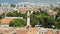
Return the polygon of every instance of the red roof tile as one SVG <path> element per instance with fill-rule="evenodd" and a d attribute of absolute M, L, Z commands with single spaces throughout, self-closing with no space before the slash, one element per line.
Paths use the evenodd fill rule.
<path fill-rule="evenodd" d="M 7 19 L 1 19 L 0 22 L 1 20 L 1 24 L 9 24 L 11 20 L 12 22 L 12 19 L 5 18 Z"/>

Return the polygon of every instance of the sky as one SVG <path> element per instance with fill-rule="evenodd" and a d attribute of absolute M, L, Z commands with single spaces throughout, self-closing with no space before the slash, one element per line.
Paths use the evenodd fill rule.
<path fill-rule="evenodd" d="M 8 3 L 12 3 L 23 2 L 30 2 L 41 3 L 49 3 L 60 2 L 60 0 L 0 0 L 0 3 L 7 2 Z"/>

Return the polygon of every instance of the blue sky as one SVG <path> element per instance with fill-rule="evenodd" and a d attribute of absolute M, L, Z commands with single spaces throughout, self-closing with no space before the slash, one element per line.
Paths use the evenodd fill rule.
<path fill-rule="evenodd" d="M 0 3 L 6 2 L 11 3 L 22 2 L 30 2 L 28 1 L 38 3 L 39 2 L 44 3 L 42 2 L 49 3 L 60 2 L 60 0 L 0 0 Z"/>

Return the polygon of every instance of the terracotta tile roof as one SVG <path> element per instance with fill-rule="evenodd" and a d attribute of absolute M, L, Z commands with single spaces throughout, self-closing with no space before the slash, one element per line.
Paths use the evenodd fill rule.
<path fill-rule="evenodd" d="M 52 34 L 52 30 L 49 30 L 45 33 L 48 34 Z"/>
<path fill-rule="evenodd" d="M 35 8 L 29 7 L 31 8 L 16 8 L 19 10 L 23 12 L 25 12 L 29 10 L 33 10 L 33 11 L 37 9 Z"/>
<path fill-rule="evenodd" d="M 0 33 L 5 34 L 10 34 L 14 31 L 6 30 L 2 29 L 4 30 L 0 30 Z"/>
<path fill-rule="evenodd" d="M 27 34 L 27 30 L 16 30 L 16 32 L 15 30 L 16 34 Z"/>
<path fill-rule="evenodd" d="M 21 29 L 17 30 L 14 28 L 10 29 L 12 28 L 7 28 L 7 31 L 6 28 L 0 28 L 0 33 L 7 34 L 14 34 L 12 33 L 21 34 L 37 34 L 38 30 L 41 30 L 38 28 L 33 28 L 31 27 L 30 29 L 26 30 L 22 29 L 24 30 Z M 53 30 L 47 30 L 46 33 L 44 32 L 46 34 L 54 34 L 52 33 L 56 34 L 60 34 L 60 30 L 55 31 L 55 29 L 53 33 Z"/>
<path fill-rule="evenodd" d="M 18 34 L 37 34 L 37 33 L 39 29 L 37 28 L 33 28 L 31 27 L 30 29 L 26 29 L 26 27 L 24 30 L 24 28 L 20 30 L 16 30 L 14 31 Z"/>
<path fill-rule="evenodd" d="M 37 33 L 39 29 L 37 28 L 30 28 L 28 32 L 28 34 L 37 34 Z"/>
<path fill-rule="evenodd" d="M 11 19 L 5 18 L 7 19 L 1 19 L 0 22 L 1 20 L 1 24 L 9 24 L 10 20 L 11 21 L 13 20 Z"/>

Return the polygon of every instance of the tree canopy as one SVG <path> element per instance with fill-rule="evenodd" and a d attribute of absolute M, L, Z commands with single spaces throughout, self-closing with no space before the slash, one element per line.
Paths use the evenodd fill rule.
<path fill-rule="evenodd" d="M 26 20 L 20 19 L 16 19 L 12 20 L 9 24 L 9 26 L 14 27 L 21 27 L 26 26 Z"/>

